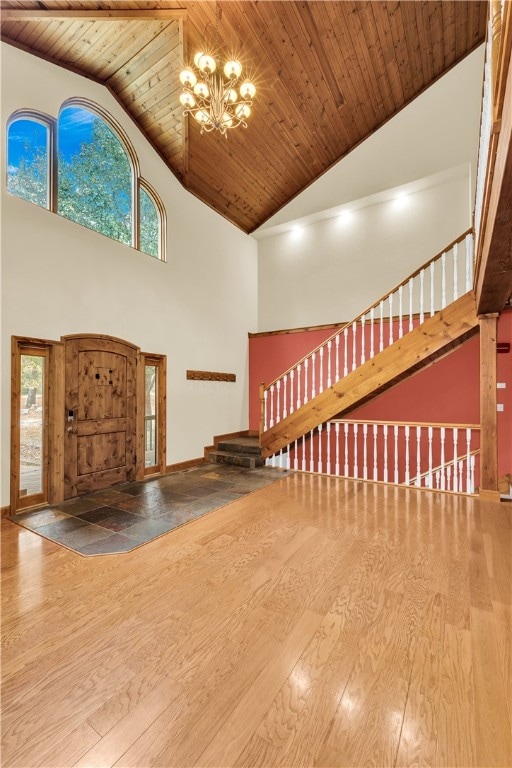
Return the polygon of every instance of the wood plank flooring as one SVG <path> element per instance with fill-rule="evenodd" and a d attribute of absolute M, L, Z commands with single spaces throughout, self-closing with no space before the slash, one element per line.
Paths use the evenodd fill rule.
<path fill-rule="evenodd" d="M 2 765 L 6 768 L 69 768 L 229 766 L 379 766 L 487 767 L 512 765 L 511 738 L 512 505 L 403 488 L 296 473 L 129 553 L 85 559 L 7 521 L 2 521 L 2 620 L 3 624 Z"/>

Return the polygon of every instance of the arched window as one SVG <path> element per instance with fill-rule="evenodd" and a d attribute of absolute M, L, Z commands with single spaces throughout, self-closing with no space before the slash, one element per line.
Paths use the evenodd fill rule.
<path fill-rule="evenodd" d="M 139 191 L 139 204 L 140 214 L 139 218 L 140 234 L 140 250 L 156 258 L 162 258 L 161 254 L 164 252 L 163 233 L 165 218 L 165 214 L 158 198 L 154 192 L 145 181 L 140 180 Z"/>
<path fill-rule="evenodd" d="M 138 159 L 128 138 L 122 129 L 104 109 L 84 99 L 70 99 L 62 105 L 57 122 L 45 115 L 27 110 L 14 113 L 8 121 L 8 164 L 7 187 L 9 192 L 55 212 L 71 220 L 165 261 L 165 210 L 156 192 L 140 177 Z M 53 195 L 53 168 L 57 170 L 57 190 Z M 55 142 L 58 148 L 57 158 L 54 150 Z"/>
<path fill-rule="evenodd" d="M 94 112 L 79 105 L 72 104 L 61 109 L 58 121 L 58 214 L 123 243 L 132 244 L 133 171 L 127 152 L 122 142 L 106 122 Z"/>
<path fill-rule="evenodd" d="M 51 119 L 44 116 L 25 111 L 16 113 L 9 119 L 7 137 L 7 188 L 10 193 L 46 208 L 50 208 L 50 176 Z"/>

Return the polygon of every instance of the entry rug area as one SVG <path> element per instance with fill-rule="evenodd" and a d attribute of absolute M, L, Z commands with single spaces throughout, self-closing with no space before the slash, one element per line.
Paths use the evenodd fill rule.
<path fill-rule="evenodd" d="M 149 480 L 120 485 L 61 503 L 44 509 L 17 515 L 11 519 L 18 524 L 44 537 L 86 556 L 127 552 L 201 516 L 266 486 L 290 474 L 289 471 L 267 467 L 250 469 L 218 464 L 206 464 L 197 468 Z"/>

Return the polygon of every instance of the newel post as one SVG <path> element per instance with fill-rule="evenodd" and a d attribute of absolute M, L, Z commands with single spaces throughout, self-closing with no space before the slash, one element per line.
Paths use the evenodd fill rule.
<path fill-rule="evenodd" d="M 265 383 L 260 383 L 259 387 L 260 409 L 259 435 L 261 444 L 261 437 L 264 431 L 264 409 L 265 411 L 264 397 Z"/>
<path fill-rule="evenodd" d="M 497 364 L 496 353 L 497 323 L 498 313 L 493 313 L 479 316 L 480 332 L 480 478 L 480 497 L 490 500 L 499 501 L 500 497 L 498 486 L 498 452 L 497 413 Z"/>

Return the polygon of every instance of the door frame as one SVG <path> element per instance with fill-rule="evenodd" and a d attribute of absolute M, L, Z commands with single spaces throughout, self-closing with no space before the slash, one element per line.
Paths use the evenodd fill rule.
<path fill-rule="evenodd" d="M 143 480 L 145 476 L 144 455 L 144 366 L 146 357 L 153 364 L 158 363 L 162 370 L 158 390 L 159 414 L 158 467 L 159 473 L 165 473 L 166 421 L 166 385 L 165 381 L 166 355 L 140 353 L 140 348 L 126 340 L 108 335 L 83 333 L 63 336 L 60 341 L 19 336 L 11 336 L 11 390 L 10 515 L 64 501 L 64 459 L 66 422 L 65 401 L 65 342 L 70 339 L 85 338 L 94 338 L 121 343 L 134 348 L 137 355 L 135 433 L 136 449 L 136 463 L 135 480 Z M 20 422 L 19 417 L 21 397 L 20 376 L 20 361 L 24 349 L 42 350 L 47 361 L 45 429 L 46 453 L 43 468 L 43 486 L 46 490 L 40 498 L 28 497 L 33 503 L 23 503 L 24 498 L 19 496 L 20 468 Z"/>
<path fill-rule="evenodd" d="M 10 510 L 12 514 L 58 502 L 63 499 L 64 441 L 63 424 L 58 416 L 60 407 L 64 402 L 64 345 L 57 341 L 27 337 L 13 336 L 11 340 L 11 451 Z M 19 495 L 20 477 L 20 422 L 19 418 L 21 399 L 21 356 L 31 351 L 39 351 L 45 359 L 45 379 L 44 386 L 45 404 L 43 416 L 44 436 L 42 469 L 43 473 L 43 489 L 41 493 L 25 497 Z"/>

